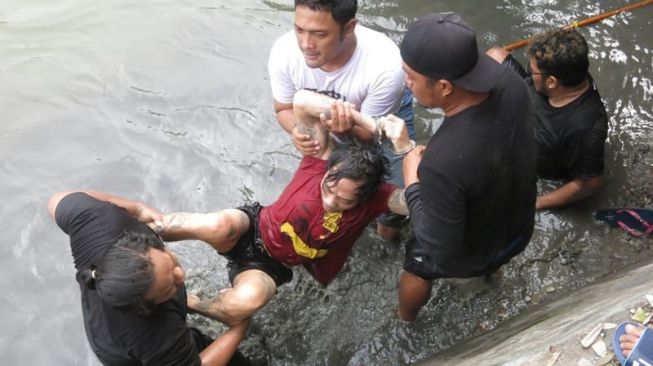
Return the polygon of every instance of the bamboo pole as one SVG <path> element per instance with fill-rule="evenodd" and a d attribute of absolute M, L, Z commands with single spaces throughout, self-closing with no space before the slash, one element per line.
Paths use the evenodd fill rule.
<path fill-rule="evenodd" d="M 561 28 L 567 28 L 580 27 L 598 22 L 606 18 L 625 12 L 631 11 L 648 5 L 653 4 L 653 0 L 645 0 L 637 3 L 631 4 L 620 8 L 607 11 L 598 15 L 586 18 L 579 21 L 576 21 Z M 531 38 L 527 38 L 509 44 L 503 47 L 507 51 L 509 51 L 520 48 L 526 46 L 530 42 Z"/>

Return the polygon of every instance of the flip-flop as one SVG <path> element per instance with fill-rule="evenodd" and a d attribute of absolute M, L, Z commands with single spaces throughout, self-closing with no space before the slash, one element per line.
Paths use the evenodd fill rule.
<path fill-rule="evenodd" d="M 637 327 L 641 327 L 641 324 L 630 322 L 623 322 L 614 331 L 612 342 L 613 350 L 618 360 L 622 366 L 653 366 L 653 330 L 647 327 L 645 327 L 644 331 L 635 345 L 635 346 L 628 357 L 624 357 L 620 344 L 619 339 L 620 336 L 625 334 L 625 328 L 627 324 L 631 324 Z"/>
<path fill-rule="evenodd" d="M 645 208 L 616 208 L 612 209 L 600 209 L 595 212 L 595 219 L 603 221 L 614 227 L 620 227 L 633 236 L 639 237 L 649 235 L 653 232 L 653 210 Z"/>

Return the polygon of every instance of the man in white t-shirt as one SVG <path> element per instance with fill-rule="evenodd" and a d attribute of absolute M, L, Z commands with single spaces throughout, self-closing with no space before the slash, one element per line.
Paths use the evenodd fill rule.
<path fill-rule="evenodd" d="M 412 96 L 404 85 L 404 74 L 398 47 L 387 36 L 357 24 L 355 17 L 357 6 L 357 0 L 295 0 L 295 30 L 282 35 L 272 47 L 268 66 L 276 114 L 281 127 L 290 134 L 296 147 L 305 154 L 313 154 L 320 150 L 319 143 L 309 134 L 297 127 L 292 101 L 296 92 L 305 89 L 327 95 L 338 100 L 331 108 L 330 114 L 321 117 L 322 121 L 336 138 L 345 139 L 352 135 L 365 141 L 371 141 L 375 138 L 368 132 L 354 125 L 348 105 L 341 102 L 348 101 L 364 114 L 375 116 L 396 115 L 405 120 L 410 136 L 414 141 Z M 377 232 L 386 239 L 395 241 L 406 218 L 393 215 L 379 216 Z M 392 153 L 391 142 L 383 139 L 384 154 L 391 165 L 390 182 L 403 188 L 402 165 L 403 157 Z"/>

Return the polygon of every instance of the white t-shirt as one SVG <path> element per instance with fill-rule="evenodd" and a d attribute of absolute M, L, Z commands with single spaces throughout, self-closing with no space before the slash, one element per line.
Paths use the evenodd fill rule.
<path fill-rule="evenodd" d="M 388 36 L 356 24 L 357 48 L 348 63 L 336 71 L 326 72 L 318 68 L 309 68 L 298 45 L 294 31 L 290 31 L 277 39 L 271 50 L 268 65 L 273 97 L 279 103 L 291 104 L 295 93 L 300 90 L 307 89 L 319 92 L 335 98 L 348 101 L 356 105 L 363 114 L 379 116 L 397 112 L 400 106 L 404 89 L 404 75 L 401 65 L 402 60 L 398 48 Z"/>

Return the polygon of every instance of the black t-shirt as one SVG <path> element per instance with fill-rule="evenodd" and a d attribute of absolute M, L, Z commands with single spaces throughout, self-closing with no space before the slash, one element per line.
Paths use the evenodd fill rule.
<path fill-rule="evenodd" d="M 535 136 L 538 148 L 537 160 L 538 174 L 541 178 L 570 180 L 589 178 L 602 175 L 604 168 L 604 142 L 607 137 L 608 124 L 605 109 L 593 80 L 590 79 L 591 86 L 579 97 L 565 106 L 559 108 L 551 106 L 546 97 L 536 92 L 530 78 L 526 80 L 531 84 L 530 89 L 537 119 L 536 120 Z"/>
<path fill-rule="evenodd" d="M 121 208 L 110 203 L 95 199 L 83 193 L 72 193 L 63 198 L 58 205 L 55 212 L 56 223 L 69 235 L 75 266 L 78 271 L 77 280 L 80 285 L 83 317 L 87 336 L 92 349 L 104 365 L 139 365 L 174 366 L 200 365 L 199 352 L 209 344 L 206 336 L 186 326 L 186 291 L 183 285 L 178 289 L 176 297 L 164 303 L 158 305 L 151 316 L 146 317 L 112 307 L 101 300 L 94 289 L 87 288 L 80 280 L 79 272 L 92 266 L 125 231 L 144 231 L 151 230 L 145 225 L 140 223 Z"/>
<path fill-rule="evenodd" d="M 547 179 L 561 179 L 566 180 L 590 178 L 601 175 L 604 169 L 604 142 L 607 138 L 608 120 L 603 103 L 593 80 L 590 75 L 590 87 L 578 98 L 563 107 L 554 107 L 550 105 L 547 97 L 537 92 L 530 77 L 513 56 L 509 55 L 502 64 L 515 71 L 527 80 L 536 116 L 535 129 L 535 137 L 537 144 L 537 172 L 540 177 Z"/>
<path fill-rule="evenodd" d="M 510 70 L 504 69 L 496 86 L 485 101 L 445 119 L 428 144 L 418 169 L 420 182 L 407 188 L 406 193 L 415 240 L 409 242 L 406 270 L 425 278 L 446 277 L 468 277 L 482 274 L 496 263 L 502 264 L 523 249 L 533 233 L 536 192 L 535 147 L 533 132 L 534 117 L 527 88 L 522 79 Z M 508 248 L 517 242 L 518 247 Z"/>

